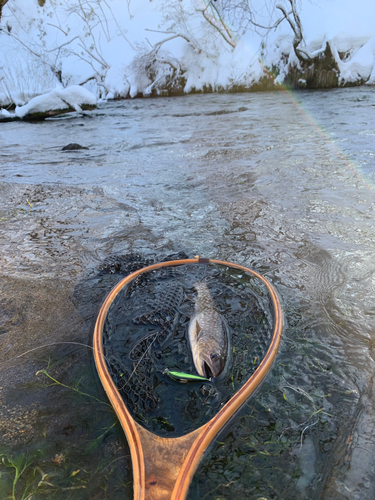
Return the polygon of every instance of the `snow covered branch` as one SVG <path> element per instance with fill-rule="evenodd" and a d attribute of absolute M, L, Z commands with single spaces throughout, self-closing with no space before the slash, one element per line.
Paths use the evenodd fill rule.
<path fill-rule="evenodd" d="M 172 35 L 158 42 L 151 46 L 151 50 L 144 44 L 138 45 L 138 54 L 133 60 L 130 66 L 130 70 L 132 74 L 136 74 L 142 79 L 149 82 L 143 93 L 146 95 L 151 93 L 154 89 L 157 91 L 161 88 L 162 84 L 165 85 L 167 81 L 171 84 L 177 80 L 184 72 L 179 61 L 169 51 L 161 50 L 164 44 L 172 40 L 180 37 L 190 42 L 184 35 L 176 34 Z"/>
<path fill-rule="evenodd" d="M 130 48 L 130 53 L 135 52 L 135 47 L 126 36 L 126 31 L 120 24 L 119 12 L 113 12 L 115 2 L 111 0 L 61 0 L 57 2 L 53 0 L 42 5 L 35 0 L 34 10 L 23 10 L 24 0 L 13 0 L 6 5 L 6 22 L 0 26 L 0 31 L 11 38 L 23 48 L 20 52 L 26 51 L 39 62 L 37 66 L 43 65 L 47 67 L 58 81 L 64 86 L 82 81 L 90 81 L 94 73 L 97 84 L 98 97 L 104 97 L 109 91 L 105 83 L 106 76 L 113 63 L 112 52 L 103 50 L 113 43 L 118 51 L 120 43 Z M 79 67 L 81 74 L 76 75 Z"/>
<path fill-rule="evenodd" d="M 303 41 L 302 23 L 296 6 L 296 0 L 288 0 L 291 7 L 291 11 L 287 13 L 284 6 L 280 4 L 276 4 L 276 8 L 280 10 L 283 14 L 283 19 L 286 19 L 294 33 L 293 46 L 295 53 L 300 61 L 311 61 L 326 50 L 326 45 L 325 41 L 321 49 L 319 49 L 311 53 L 305 48 L 302 48 L 300 45 Z"/>

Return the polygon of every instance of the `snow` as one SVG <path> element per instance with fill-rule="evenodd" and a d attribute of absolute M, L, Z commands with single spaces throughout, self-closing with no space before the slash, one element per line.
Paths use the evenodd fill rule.
<path fill-rule="evenodd" d="M 61 88 L 82 85 L 101 99 L 131 96 L 148 95 L 153 91 L 162 92 L 168 81 L 183 76 L 184 92 L 210 87 L 214 90 L 236 86 L 248 87 L 262 78 L 267 70 L 277 67 L 279 72 L 276 82 L 282 84 L 290 65 L 300 65 L 292 46 L 294 34 L 285 19 L 275 30 L 265 31 L 240 27 L 236 20 L 229 18 L 222 26 L 213 17 L 211 25 L 200 12 L 209 2 L 202 0 L 133 0 L 127 3 L 122 0 L 88 0 L 84 3 L 78 3 L 73 0 L 47 1 L 41 8 L 36 0 L 9 0 L 4 7 L 0 23 L 0 106 L 15 102 L 19 116 L 34 109 L 51 105 L 66 109 L 68 99 Z M 360 80 L 375 84 L 375 11 L 372 0 L 302 0 L 298 3 L 306 49 L 311 53 L 322 50 L 328 41 L 338 65 L 341 83 Z M 260 23 L 270 24 L 281 14 L 274 6 L 274 2 L 254 0 L 251 5 L 258 14 Z M 173 32 L 181 35 L 161 44 L 158 51 L 155 44 L 172 37 Z M 42 101 L 30 101 L 33 97 L 49 93 Z M 72 95 L 72 102 L 79 107 L 79 101 Z M 347 53 L 347 57 L 341 59 L 343 53 Z"/>
<path fill-rule="evenodd" d="M 341 79 L 347 82 L 353 82 L 360 78 L 368 79 L 370 76 L 374 68 L 375 48 L 375 35 L 373 35 L 364 45 L 357 50 L 348 63 L 340 62 L 339 66 L 341 77 Z"/>
<path fill-rule="evenodd" d="M 29 101 L 29 103 L 21 107 L 17 106 L 15 110 L 16 117 L 22 118 L 33 113 L 46 112 L 52 110 L 67 109 L 70 107 L 81 113 L 83 104 L 96 105 L 97 99 L 90 91 L 80 86 L 75 85 L 65 88 L 58 88 L 46 94 L 35 97 Z"/>

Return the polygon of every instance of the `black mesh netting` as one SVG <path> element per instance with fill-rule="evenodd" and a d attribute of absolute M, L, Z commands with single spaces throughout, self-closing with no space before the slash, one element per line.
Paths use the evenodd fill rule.
<path fill-rule="evenodd" d="M 108 368 L 119 391 L 132 415 L 143 425 L 159 435 L 170 436 L 182 435 L 202 425 L 214 416 L 217 412 L 248 379 L 258 366 L 268 349 L 271 340 L 273 327 L 273 315 L 267 290 L 261 282 L 238 270 L 226 266 L 194 264 L 164 268 L 141 274 L 118 294 L 108 312 L 103 331 L 103 345 Z M 168 377 L 164 372 L 166 368 L 186 373 L 197 374 L 192 358 L 187 333 L 190 318 L 194 311 L 195 290 L 194 283 L 205 280 L 219 312 L 225 317 L 230 327 L 231 337 L 229 366 L 223 376 L 210 382 L 198 382 L 183 384 Z M 97 275 L 91 279 L 91 285 L 96 285 L 103 292 L 106 287 L 108 291 L 126 275 L 156 262 L 186 258 L 184 254 L 153 258 L 131 254 L 122 256 L 112 256 L 103 263 Z"/>

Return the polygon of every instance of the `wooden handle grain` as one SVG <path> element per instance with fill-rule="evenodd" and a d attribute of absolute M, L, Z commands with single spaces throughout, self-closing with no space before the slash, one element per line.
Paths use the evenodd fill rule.
<path fill-rule="evenodd" d="M 243 266 L 223 261 L 202 259 L 194 258 L 164 262 L 146 267 L 131 274 L 118 283 L 107 296 L 99 312 L 94 331 L 94 356 L 97 370 L 103 386 L 124 430 L 130 447 L 133 469 L 134 500 L 184 500 L 193 476 L 204 453 L 212 441 L 228 421 L 234 415 L 257 388 L 268 372 L 276 356 L 282 334 L 283 320 L 281 305 L 274 287 L 260 274 Z M 267 288 L 270 295 L 274 311 L 274 328 L 271 343 L 265 357 L 250 378 L 218 413 L 207 423 L 189 434 L 176 438 L 161 438 L 146 430 L 135 421 L 130 414 L 109 373 L 104 356 L 102 339 L 104 323 L 110 306 L 119 292 L 140 274 L 165 267 L 199 263 L 223 265 L 241 270 L 260 280 Z"/>

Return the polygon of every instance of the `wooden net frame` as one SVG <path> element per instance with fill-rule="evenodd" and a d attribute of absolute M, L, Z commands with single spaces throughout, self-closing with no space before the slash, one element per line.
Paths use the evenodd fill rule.
<path fill-rule="evenodd" d="M 133 470 L 133 482 L 134 500 L 184 500 L 193 476 L 203 455 L 215 437 L 258 387 L 269 371 L 275 359 L 280 342 L 283 326 L 283 316 L 280 301 L 274 288 L 268 280 L 255 271 L 240 265 L 223 261 L 196 257 L 192 259 L 184 259 L 164 262 L 148 266 L 130 274 L 118 283 L 107 296 L 99 312 L 95 326 L 93 342 L 95 363 L 101 382 L 125 432 L 130 447 Z M 134 420 L 126 406 L 109 372 L 105 359 L 103 348 L 103 328 L 108 311 L 119 292 L 141 274 L 169 266 L 178 266 L 188 264 L 218 264 L 241 270 L 253 277 L 258 279 L 265 285 L 270 296 L 273 309 L 274 323 L 272 338 L 267 353 L 254 373 L 209 422 L 186 435 L 175 438 L 165 438 L 157 436 L 144 428 Z"/>

